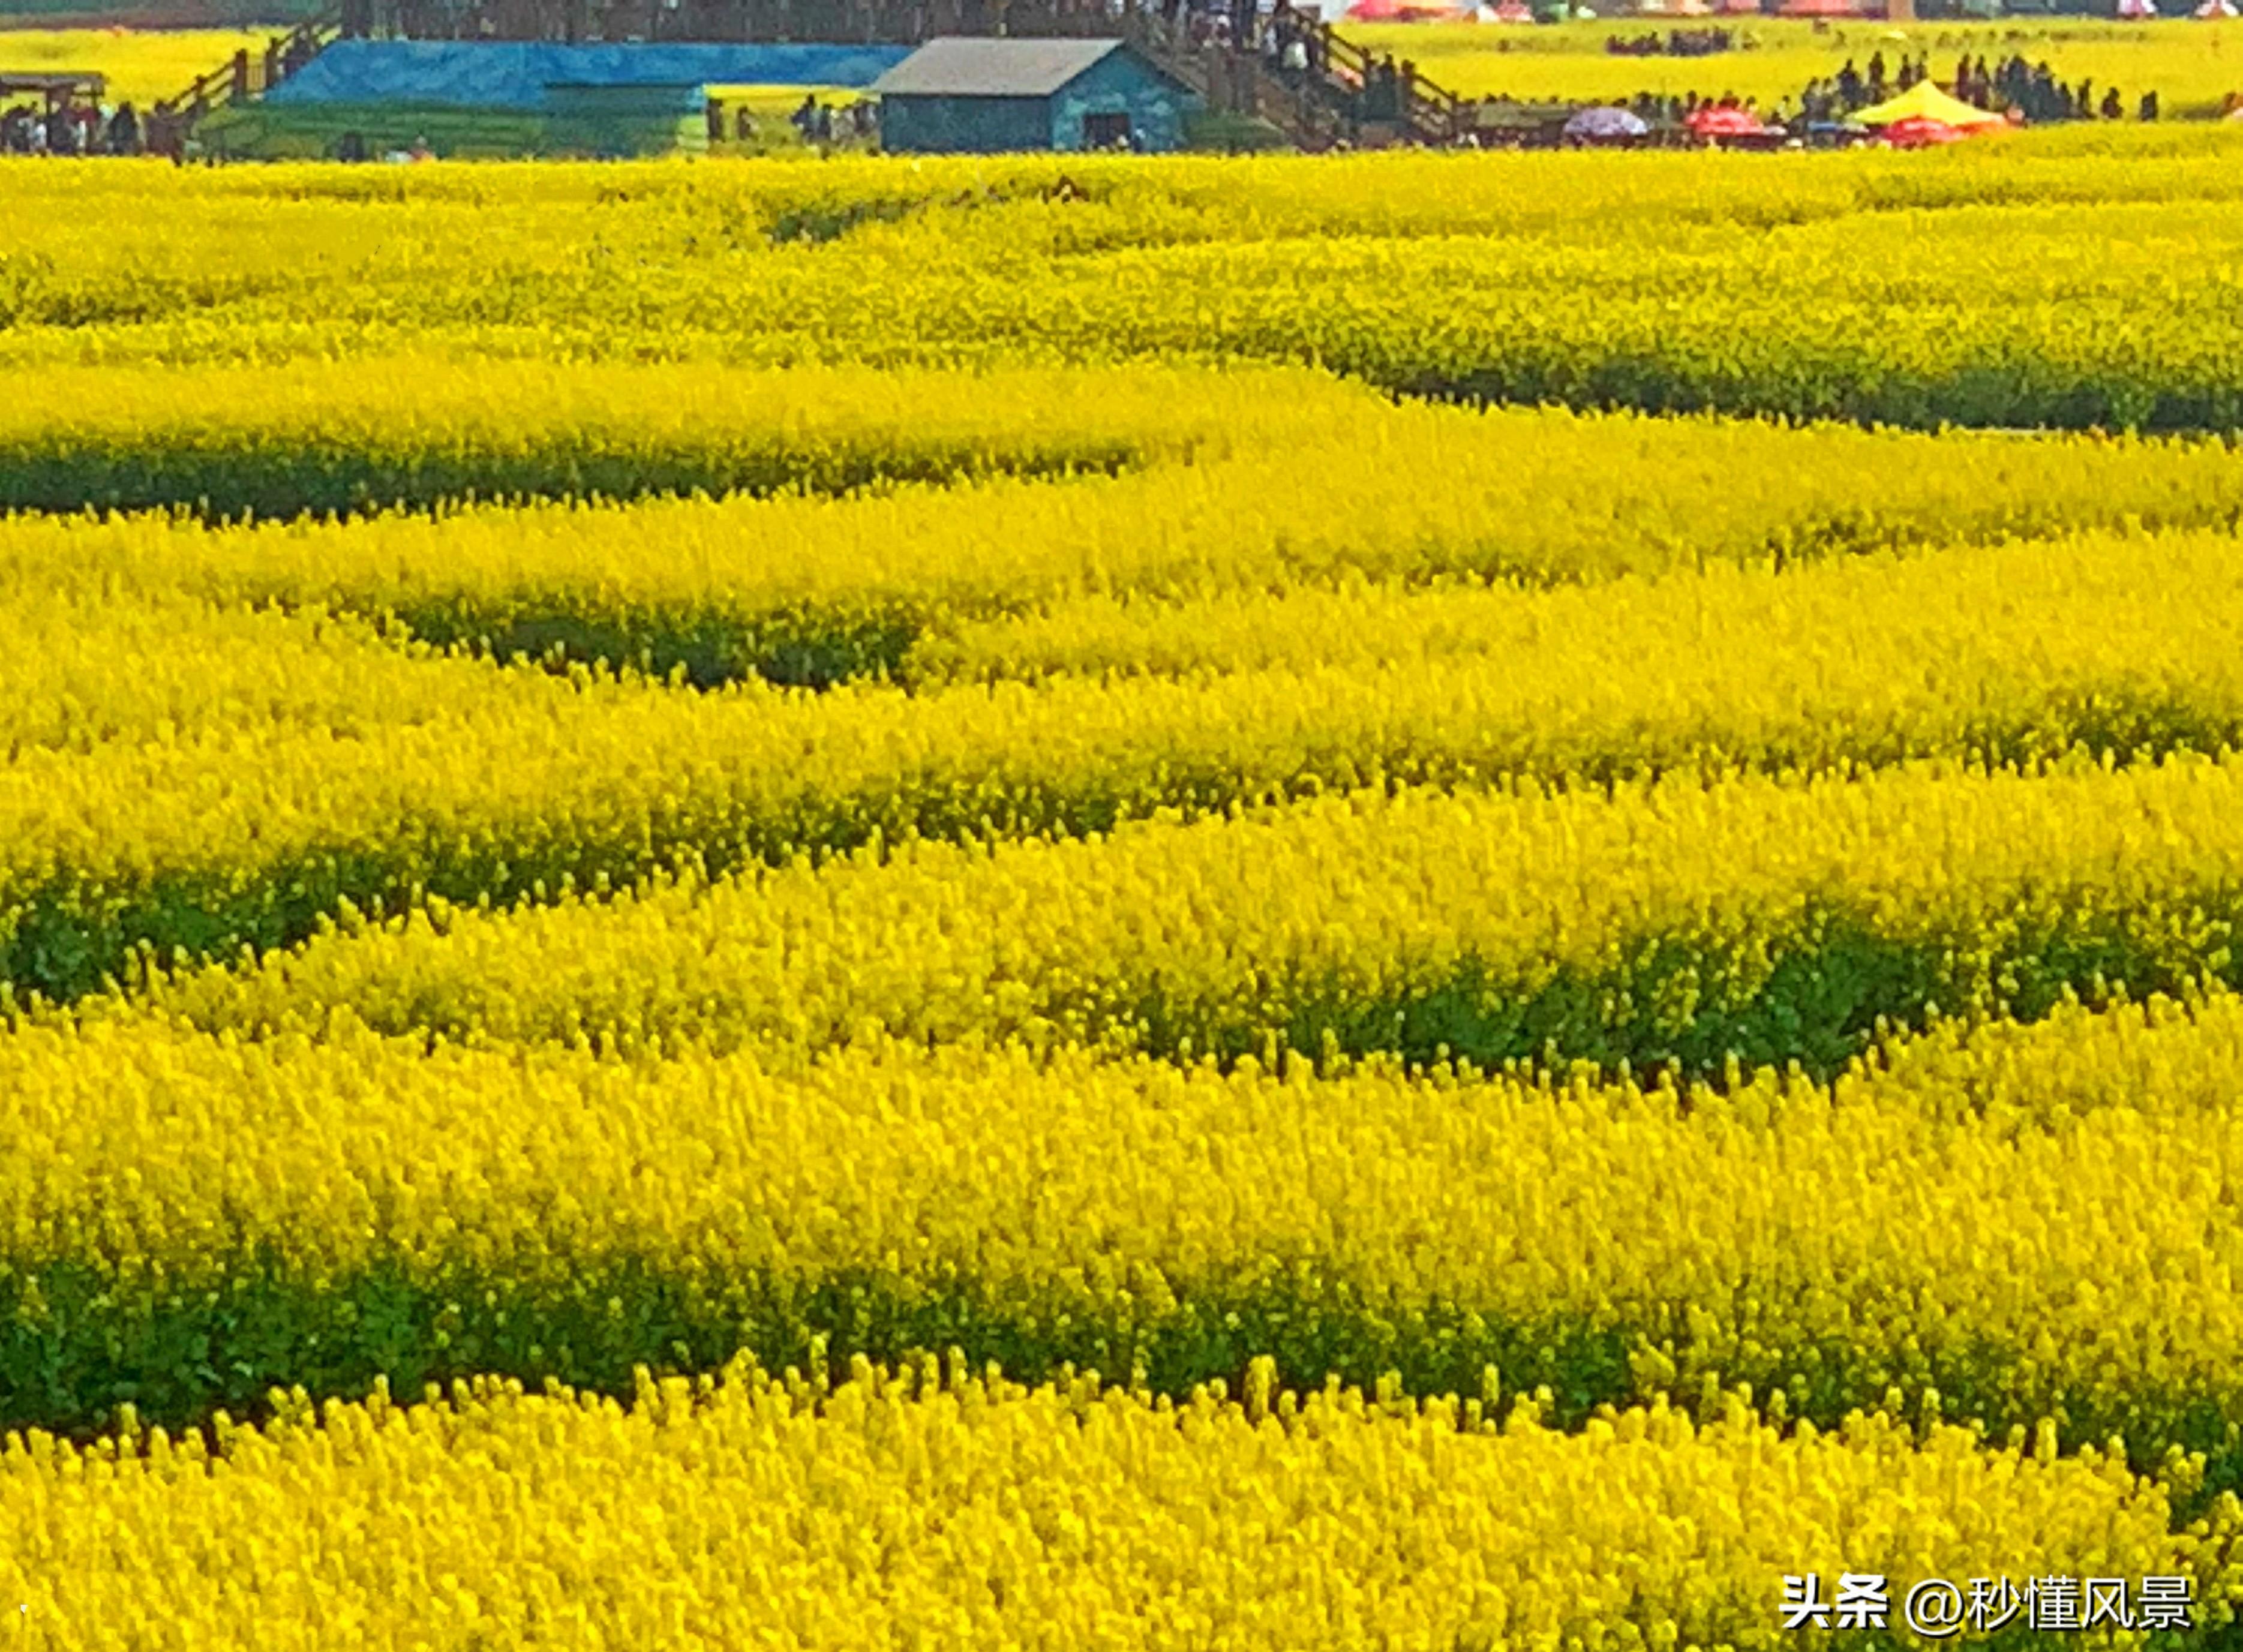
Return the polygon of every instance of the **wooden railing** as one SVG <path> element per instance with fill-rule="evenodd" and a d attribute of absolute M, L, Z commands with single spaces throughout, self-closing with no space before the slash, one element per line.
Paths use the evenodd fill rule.
<path fill-rule="evenodd" d="M 1436 144 L 1452 143 L 1463 134 L 1464 124 L 1455 113 L 1457 99 L 1416 72 L 1414 65 L 1371 52 L 1350 41 L 1319 17 L 1295 14 L 1320 44 L 1310 48 L 1311 56 L 1329 64 L 1329 71 L 1351 87 L 1361 104 L 1361 124 L 1367 128 L 1387 130 L 1402 140 Z"/>
<path fill-rule="evenodd" d="M 1256 20 L 1256 36 L 1242 40 L 1183 15 L 1133 8 L 1125 16 L 1125 33 L 1138 48 L 1201 93 L 1210 108 L 1268 119 L 1300 147 L 1316 150 L 1400 143 L 1442 145 L 1461 143 L 1476 130 L 1472 106 L 1416 72 L 1414 66 L 1371 53 L 1344 37 L 1313 12 L 1283 3 L 1270 17 Z"/>
<path fill-rule="evenodd" d="M 145 119 L 148 151 L 180 159 L 194 125 L 216 111 L 255 98 L 297 72 L 340 34 L 340 17 L 331 15 L 297 25 L 286 33 L 271 37 L 261 54 L 242 49 L 230 61 L 199 78 L 180 93 L 153 105 Z"/>

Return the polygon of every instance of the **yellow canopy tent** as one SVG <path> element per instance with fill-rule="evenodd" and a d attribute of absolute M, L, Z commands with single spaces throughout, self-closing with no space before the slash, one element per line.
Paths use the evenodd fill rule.
<path fill-rule="evenodd" d="M 1867 126 L 1885 126 L 1907 118 L 1928 119 L 1959 128 L 2004 124 L 2004 117 L 1972 106 L 1940 90 L 1932 81 L 1924 80 L 1888 101 L 1856 111 L 1852 118 Z"/>

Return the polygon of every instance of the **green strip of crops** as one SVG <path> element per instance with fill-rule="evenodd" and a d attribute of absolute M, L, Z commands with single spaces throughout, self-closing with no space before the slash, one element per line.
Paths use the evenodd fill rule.
<path fill-rule="evenodd" d="M 694 880 L 614 904 L 576 901 L 510 914 L 448 910 L 325 937 L 254 968 L 149 982 L 157 1001 L 211 1028 L 314 1028 L 344 1008 L 387 1031 L 531 1042 L 596 1038 L 646 1049 L 780 1041 L 814 1049 L 877 1031 L 917 1042 L 981 1038 L 1115 1044 L 1175 1059 L 1383 1054 L 1490 1063 L 1587 1060 L 1613 1071 L 1795 1061 L 1827 1075 L 1871 1045 L 1883 1024 L 1916 1026 L 1938 1013 L 2038 1016 L 2066 997 L 2177 989 L 2196 980 L 2243 981 L 2242 763 L 2228 758 L 2106 771 L 2077 762 L 2045 774 L 1978 773 L 1937 765 L 1801 785 L 1750 776 L 1705 785 L 1681 779 L 1553 797 L 1364 792 L 1241 818 L 1136 825 L 1100 839 L 973 847 L 927 845 L 819 870 L 796 866 L 705 890 Z"/>
<path fill-rule="evenodd" d="M 681 867 L 711 873 L 906 840 L 1088 835 L 1164 809 L 1195 816 L 1336 792 L 1519 784 L 1578 788 L 1706 770 L 1838 775 L 1941 755 L 2032 764 L 2079 746 L 2126 762 L 2222 747 L 2243 733 L 2243 674 L 2232 644 L 2237 575 L 2229 542 L 2215 536 L 2137 537 L 1985 548 L 1967 553 L 1548 593 L 1483 614 L 1482 651 L 1429 666 L 1248 671 L 1228 676 L 964 687 L 920 697 L 867 686 L 813 696 L 758 690 L 681 695 L 637 682 L 562 681 L 458 661 L 401 659 L 373 671 L 361 707 L 338 679 L 271 726 L 219 743 L 206 732 L 104 742 L 84 755 L 26 751 L 0 779 L 0 968 L 18 993 L 77 997 L 152 954 L 162 962 L 289 946 L 353 907 L 394 913 L 418 901 L 548 900 Z M 192 701 L 198 627 L 180 611 L 178 660 L 141 635 L 137 642 Z M 1434 646 L 1441 612 L 1369 604 L 1365 618 Z M 33 726 L 51 730 L 99 691 L 77 678 Z M 164 731 L 165 711 L 119 691 L 118 726 Z M 1316 999 L 1304 995 L 1276 1020 L 1257 1019 L 1248 1048 L 1290 1028 Z M 1339 632 L 1356 630 L 1345 604 L 1309 609 Z M 1586 985 L 1614 973 L 1569 964 L 1564 974 Z M 1418 991 L 1366 999 L 1398 1008 Z M 1844 901 L 1824 914 L 1843 932 Z M 241 628 L 212 626 L 232 647 Z"/>
<path fill-rule="evenodd" d="M 428 1279 L 395 1270 L 308 1280 L 243 1258 L 215 1287 L 134 1302 L 106 1271 L 64 1264 L 0 1279 L 0 1429 L 38 1428 L 84 1439 L 111 1426 L 127 1405 L 144 1426 L 197 1426 L 221 1410 L 239 1420 L 270 1414 L 280 1392 L 358 1399 L 382 1380 L 401 1396 L 482 1375 L 628 1396 L 640 1372 L 692 1375 L 748 1352 L 770 1370 L 822 1371 L 837 1380 L 857 1357 L 893 1365 L 952 1352 L 1030 1384 L 1087 1372 L 1179 1399 L 1211 1380 L 1238 1388 L 1251 1361 L 1271 1357 L 1288 1384 L 1538 1399 L 1545 1421 L 1577 1428 L 1601 1406 L 1627 1404 L 1660 1391 L 1706 1420 L 1720 1417 L 1741 1392 L 1762 1402 L 1777 1391 L 1777 1416 L 1833 1428 L 1856 1410 L 1985 1426 L 1994 1439 L 2025 1434 L 2053 1412 L 2067 1446 L 2125 1440 L 2130 1463 L 2154 1473 L 2177 1451 L 2206 1459 L 2190 1507 L 2243 1485 L 2243 1387 L 2081 1393 L 2051 1387 L 2017 1351 L 1990 1344 L 1896 1359 L 1835 1337 L 1761 1351 L 1759 1384 L 1705 1362 L 1677 1386 L 1672 1366 L 1634 1359 L 1641 1332 L 1624 1320 L 1492 1318 L 1462 1301 L 1400 1306 L 1340 1289 L 1208 1288 L 1162 1312 L 1120 1318 L 993 1296 L 967 1276 L 933 1290 L 877 1272 L 776 1281 L 748 1275 L 710 1285 L 680 1279 L 656 1257 L 589 1262 L 561 1290 L 526 1290 L 506 1274 L 457 1266 Z"/>
<path fill-rule="evenodd" d="M 1031 617 L 1054 624 L 1085 599 L 1159 604 L 1371 583 L 1413 588 L 1485 581 L 1539 589 L 1740 563 L 1795 568 L 1846 555 L 1952 547 L 2066 531 L 2232 527 L 2243 503 L 2243 461 L 2219 444 L 1870 433 L 1835 428 L 1391 405 L 1318 374 L 1115 371 L 881 378 L 844 372 L 785 377 L 715 370 L 596 369 L 559 379 L 515 367 L 455 385 L 408 361 L 316 375 L 267 408 L 232 369 L 192 375 L 221 405 L 215 430 L 166 425 L 0 432 L 0 448 L 70 442 L 70 465 L 133 467 L 178 447 L 182 479 L 127 489 L 139 502 L 280 512 L 504 491 L 569 494 L 576 505 L 204 531 L 173 519 L 14 521 L 0 528 L 0 587 L 42 594 L 93 589 L 346 610 L 399 623 L 427 641 L 671 674 L 704 687 L 748 676 L 812 684 L 879 673 L 919 684 L 939 679 L 959 633 Z M 784 486 L 798 497 L 584 506 L 585 494 Z M 1345 509 L 1301 514 L 1292 496 L 1303 472 L 1352 473 Z M 886 488 L 842 501 L 806 493 L 914 476 L 983 482 L 972 489 Z M 976 676 L 1010 675 L 1002 636 L 982 634 Z M 118 502 L 126 494 L 60 482 L 49 503 Z M 1080 380 L 1081 393 L 1032 423 L 1010 415 Z M 0 465 L 0 493 L 32 474 Z M 1268 628 L 1299 624 L 1276 608 Z"/>
<path fill-rule="evenodd" d="M 717 365 L 562 365 L 537 361 L 461 361 L 410 354 L 259 370 L 217 364 L 188 370 L 61 368 L 41 375 L 41 394 L 0 408 L 0 513 L 167 511 L 216 519 L 340 516 L 434 509 L 475 500 L 629 500 L 666 496 L 790 493 L 831 496 L 886 485 L 1113 473 L 1145 463 L 1229 452 L 1250 412 L 1274 403 L 1278 420 L 1337 419 L 1373 400 L 1361 389 L 1309 373 L 1199 372 L 1154 365 L 1117 368 L 1072 385 L 1047 372 L 883 374 L 845 367 L 781 374 Z"/>
<path fill-rule="evenodd" d="M 0 1177 L 0 1423 L 85 1432 L 129 1404 L 145 1423 L 257 1410 L 273 1387 L 344 1395 L 485 1372 L 627 1390 L 635 1366 L 708 1370 L 745 1346 L 772 1367 L 958 1349 L 1026 1378 L 1084 1367 L 1178 1393 L 1271 1355 L 1289 1384 L 1389 1381 L 1413 1392 L 1534 1393 L 1560 1419 L 1664 1392 L 1716 1416 L 1742 1384 L 1773 1413 L 1834 1425 L 1857 1407 L 2030 1432 L 2046 1419 L 2069 1445 L 2123 1440 L 2139 1467 L 2201 1451 L 2215 1488 L 2243 1477 L 2234 1372 L 2243 1317 L 2209 1287 L 2238 1262 L 2229 1205 L 2240 1142 L 2225 1109 L 2243 1016 L 2227 999 L 1956 1035 L 1951 1027 L 1826 1089 L 1765 1071 L 1719 1089 L 1654 1090 L 1367 1069 L 1329 1079 L 1006 1052 L 880 1048 L 801 1067 L 737 1055 L 637 1069 L 583 1054 L 436 1051 L 339 1028 L 327 1044 L 253 1045 L 178 1033 L 129 1016 L 68 1033 L 26 1028 L 0 1048 L 17 1157 Z"/>

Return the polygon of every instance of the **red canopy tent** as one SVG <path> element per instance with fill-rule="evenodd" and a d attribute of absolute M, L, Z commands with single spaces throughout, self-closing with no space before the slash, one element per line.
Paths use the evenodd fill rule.
<path fill-rule="evenodd" d="M 1883 138 L 1896 149 L 1916 149 L 1961 141 L 1970 135 L 1967 131 L 1935 119 L 1923 117 L 1910 117 L 1892 123 L 1883 128 Z"/>
<path fill-rule="evenodd" d="M 1694 136 L 1705 138 L 1755 136 L 1766 132 L 1767 127 L 1749 111 L 1740 107 L 1701 105 L 1685 117 L 1685 127 Z"/>
<path fill-rule="evenodd" d="M 1348 20 L 1361 22 L 1403 23 L 1456 17 L 1458 9 L 1453 0 L 1355 0 L 1344 14 Z"/>

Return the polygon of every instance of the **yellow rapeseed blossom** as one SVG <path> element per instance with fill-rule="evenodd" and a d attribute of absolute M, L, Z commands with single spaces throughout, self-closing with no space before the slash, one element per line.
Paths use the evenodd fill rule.
<path fill-rule="evenodd" d="M 1773 1649 L 1787 1574 L 2171 1579 L 2219 1626 L 2243 1591 L 2243 1306 L 2238 1306 L 2243 783 L 2238 457 L 2204 435 L 2242 428 L 2243 134 L 2096 131 L 1916 156 L 1045 157 L 798 165 L 193 170 L 0 164 L 0 503 L 69 512 L 0 520 L 0 1640 L 50 1648 L 457 1646 Z"/>
<path fill-rule="evenodd" d="M 1075 598 L 1222 598 L 1368 580 L 1567 582 L 2109 527 L 2226 525 L 2243 501 L 2243 464 L 2219 445 L 1776 428 L 1760 423 L 1390 405 L 1310 373 L 1124 369 L 957 374 L 495 367 L 486 371 L 392 360 L 309 374 L 268 405 L 254 398 L 270 375 L 208 372 L 172 424 L 149 421 L 130 396 L 102 418 L 61 428 L 26 414 L 8 470 L 18 487 L 80 498 L 295 506 L 525 491 L 576 495 L 576 505 L 209 531 L 183 521 L 15 518 L 0 524 L 0 590 L 199 596 L 397 616 L 427 637 L 655 666 L 700 655 L 716 677 L 782 669 L 791 649 L 838 651 L 841 670 L 931 670 L 904 650 L 987 618 L 1039 614 Z M 1073 466 L 1076 483 L 889 489 L 870 496 L 584 506 L 584 494 L 949 477 Z M 1357 470 L 1344 510 L 1299 512 L 1291 480 L 1303 470 Z"/>
<path fill-rule="evenodd" d="M 1397 1051 L 1418 1059 L 1589 1058 L 1719 1069 L 1726 1058 L 1841 1067 L 1885 1017 L 1912 1022 L 1933 1012 L 2038 1014 L 2066 993 L 2166 988 L 2231 969 L 2243 869 L 2243 761 L 2230 755 L 2112 770 L 2078 762 L 2037 773 L 1917 764 L 1852 778 L 1687 777 L 1544 795 L 1529 784 L 1492 793 L 1362 792 L 1197 822 L 1142 821 L 1091 840 L 907 846 L 845 866 L 801 864 L 710 887 L 687 879 L 613 904 L 576 900 L 514 914 L 441 907 L 318 940 L 241 974 L 214 969 L 151 987 L 157 1001 L 208 1027 L 317 1027 L 340 1007 L 384 1029 L 506 1039 L 829 1044 L 862 1036 L 1115 1041 L 1166 1054 Z"/>
<path fill-rule="evenodd" d="M 1081 155 L 791 164 L 414 169 L 413 176 L 286 165 L 206 180 L 117 167 L 96 180 L 22 164 L 0 169 L 0 209 L 12 226 L 0 296 L 0 370 L 233 361 L 274 366 L 421 348 L 468 356 L 989 365 L 1173 357 L 1319 365 L 1391 388 L 1524 401 L 1838 417 L 1918 426 L 2236 428 L 2236 133 L 2099 125 L 2087 141 L 2034 134 L 1950 155 L 1834 154 L 1770 167 L 1754 156 L 1582 154 L 1119 158 Z M 1295 473 L 1337 511 L 1364 467 Z"/>
<path fill-rule="evenodd" d="M 973 374 L 884 373 L 851 367 L 763 371 L 705 364 L 602 364 L 515 360 L 475 363 L 407 355 L 337 363 L 300 363 L 286 374 L 239 366 L 53 369 L 42 374 L 42 394 L 0 408 L 0 509 L 192 509 L 205 516 L 284 517 L 466 499 L 780 491 L 832 493 L 876 484 L 997 475 L 1108 471 L 1154 460 L 1223 456 L 1243 444 L 1316 431 L 1378 406 L 1369 392 L 1308 371 L 1190 371 L 1148 363 L 1081 375 L 1003 368 Z"/>
<path fill-rule="evenodd" d="M 794 1361 L 813 1335 L 883 1354 L 958 1335 L 1020 1364 L 1146 1365 L 1166 1383 L 1229 1374 L 1270 1353 L 1292 1380 L 1398 1370 L 1416 1392 L 1554 1384 L 1570 1406 L 1667 1393 L 1701 1407 L 1741 1380 L 1777 1408 L 1828 1421 L 1879 1405 L 2004 1427 L 2061 1418 L 2066 1447 L 2118 1437 L 2149 1467 L 2176 1448 L 2233 1459 L 2237 1442 L 2205 1418 L 2235 1415 L 2243 1243 L 2229 1217 L 2243 1174 L 2233 1075 L 2243 1068 L 2243 1005 L 2222 996 L 2193 1010 L 2064 1011 L 2037 1027 L 1937 1033 L 1826 1088 L 1764 1071 L 1719 1091 L 1364 1070 L 1333 1078 L 1000 1050 L 870 1047 L 806 1064 L 778 1050 L 631 1066 L 573 1051 L 440 1051 L 339 1025 L 327 1041 L 212 1039 L 131 1019 L 0 1037 L 0 1302 L 6 1419 L 86 1425 L 125 1399 L 163 1418 L 259 1402 L 273 1382 L 359 1388 L 374 1374 L 488 1369 L 610 1379 L 633 1361 L 716 1363 L 744 1345 Z"/>
<path fill-rule="evenodd" d="M 12 1634 L 41 1650 L 135 1644 L 327 1649 L 402 1645 L 843 1648 L 941 1644 L 996 1648 L 1643 1648 L 1800 1644 L 1776 1628 L 1785 1574 L 1884 1574 L 1896 1600 L 1919 1577 L 2184 1577 L 2203 1623 L 2227 1620 L 2238 1514 L 2230 1500 L 2189 1531 L 2170 1532 L 2163 1493 L 2096 1455 L 2050 1462 L 1939 1429 L 1922 1446 L 1881 1418 L 1788 1437 L 1743 1413 L 1700 1429 L 1664 1406 L 1609 1414 L 1573 1437 L 1453 1401 L 1367 1400 L 1359 1392 L 1197 1396 L 1175 1407 L 1080 1380 L 1032 1390 L 954 1365 L 943 1379 L 866 1367 L 835 1389 L 734 1368 L 718 1384 L 643 1383 L 633 1404 L 479 1382 L 423 1404 L 306 1405 L 265 1430 L 221 1429 L 218 1446 L 153 1432 L 80 1452 L 37 1435 L 0 1451 L 0 1593 L 21 1606 Z"/>
<path fill-rule="evenodd" d="M 10 593 L 0 612 L 0 752 L 11 765 L 34 748 L 84 759 L 102 749 L 226 743 L 287 733 L 365 739 L 377 730 L 441 719 L 469 700 L 534 702 L 543 689 L 468 660 L 449 659 L 358 617 L 212 603 L 171 592 L 32 590 Z"/>
<path fill-rule="evenodd" d="M 906 672 L 922 684 L 1017 677 L 1165 675 L 1276 671 L 1374 678 L 1382 700 L 1398 709 L 1413 702 L 1411 678 L 1431 666 L 1453 684 L 1502 662 L 1540 740 L 1562 744 L 1567 725 L 1594 722 L 1612 730 L 1624 698 L 1647 725 L 1658 701 L 1764 706 L 1795 696 L 1832 696 L 1800 729 L 1801 745 L 1774 733 L 1784 715 L 1763 711 L 1755 726 L 1803 761 L 1826 761 L 1835 738 L 1859 738 L 1876 699 L 1911 702 L 1892 747 L 1922 752 L 1977 738 L 1999 743 L 2027 720 L 2002 706 L 2013 697 L 2049 693 L 2071 704 L 2078 733 L 2094 745 L 2128 743 L 2119 725 L 2130 716 L 2186 723 L 2216 703 L 2209 628 L 2237 584 L 2235 537 L 2226 533 L 2104 533 L 1948 547 L 1920 558 L 1857 555 L 1831 565 L 1741 568 L 1713 559 L 1694 574 L 1536 592 L 1449 579 L 1216 590 L 1155 600 L 1127 590 L 1088 595 L 1032 613 L 988 619 L 923 638 L 906 658 Z M 1750 742 L 1719 737 L 1708 744 L 1743 757 Z M 1490 703 L 1478 712 L 1485 724 L 1508 720 Z"/>
<path fill-rule="evenodd" d="M 21 709 L 0 716 L 18 752 L 0 777 L 0 924 L 29 939 L 10 972 L 20 990 L 83 992 L 141 941 L 230 953 L 297 940 L 345 904 L 547 895 L 700 860 L 716 868 L 905 837 L 1088 832 L 1171 806 L 1203 813 L 1258 799 L 1371 786 L 1593 783 L 1694 765 L 1830 772 L 1942 754 L 2024 760 L 2082 744 L 2132 756 L 2224 746 L 2243 725 L 2231 637 L 2242 597 L 2225 536 L 2106 536 L 1773 571 L 1730 570 L 1538 595 L 1493 591 L 1457 602 L 1359 591 L 1225 608 L 1187 644 L 1162 610 L 1068 610 L 1020 628 L 1017 671 L 1057 664 L 1175 666 L 1178 678 L 962 686 L 919 693 L 873 682 L 810 696 L 753 684 L 701 696 L 633 678 L 570 679 L 449 659 L 383 657 L 361 626 L 257 621 L 289 651 L 333 644 L 347 663 L 298 672 L 289 691 L 254 690 L 270 716 L 216 716 L 264 670 L 237 659 L 245 618 L 193 619 L 185 597 L 164 598 L 118 650 L 151 651 L 147 686 L 102 687 L 100 604 L 85 599 L 51 652 L 44 636 L 60 597 L 26 604 Z M 969 642 L 970 657 L 1014 658 L 1001 630 Z"/>

